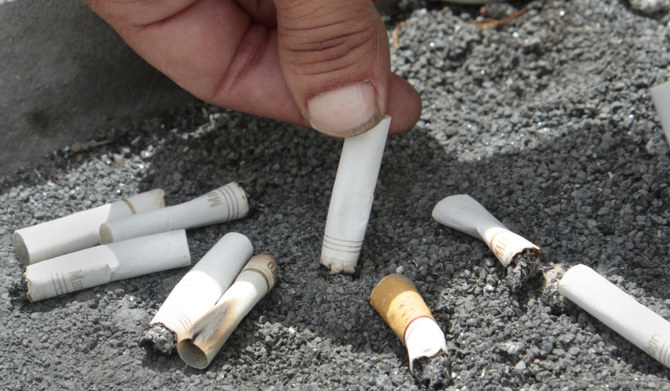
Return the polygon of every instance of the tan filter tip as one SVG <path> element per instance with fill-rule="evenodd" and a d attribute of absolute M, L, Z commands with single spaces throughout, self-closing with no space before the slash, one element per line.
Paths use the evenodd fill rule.
<path fill-rule="evenodd" d="M 390 274 L 382 279 L 372 291 L 370 297 L 370 303 L 381 316 L 401 341 L 405 345 L 405 333 L 409 325 L 416 319 L 426 317 L 434 320 L 433 316 L 412 282 L 406 277 L 401 274 Z"/>

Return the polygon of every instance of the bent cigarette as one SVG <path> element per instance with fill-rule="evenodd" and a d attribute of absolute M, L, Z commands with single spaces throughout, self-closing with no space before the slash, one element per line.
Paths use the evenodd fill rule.
<path fill-rule="evenodd" d="M 345 139 L 333 188 L 327 217 L 320 259 L 320 263 L 329 269 L 331 273 L 354 273 L 364 238 L 374 197 L 374 193 L 391 119 L 388 115 L 381 122 L 370 130 L 360 135 Z"/>
<path fill-rule="evenodd" d="M 164 207 L 164 191 L 160 189 L 156 189 L 141 193 L 128 198 L 76 213 L 50 221 L 20 229 L 14 232 L 13 239 L 17 257 L 24 266 L 100 244 L 98 234 L 99 227 L 102 223 L 119 219 L 139 213 Z"/>
<path fill-rule="evenodd" d="M 390 274 L 383 278 L 372 291 L 370 297 L 371 304 L 406 347 L 408 354 L 410 371 L 422 384 L 427 385 L 445 384 L 449 382 L 449 363 L 447 353 L 445 336 L 412 282 L 406 277 L 400 274 Z M 421 362 L 420 367 L 415 368 L 415 362 Z M 423 358 L 429 358 L 429 360 L 420 360 Z"/>
<path fill-rule="evenodd" d="M 650 92 L 655 109 L 659 118 L 667 140 L 670 144 L 670 82 L 667 82 L 651 88 Z"/>
<path fill-rule="evenodd" d="M 433 218 L 442 224 L 483 240 L 499 260 L 503 266 L 507 267 L 515 256 L 525 250 L 531 250 L 539 253 L 539 247 L 517 234 L 512 232 L 508 229 L 477 201 L 469 195 L 460 194 L 447 197 L 437 203 L 432 212 Z"/>
<path fill-rule="evenodd" d="M 191 261 L 185 231 L 180 230 L 137 238 L 106 245 L 101 245 L 67 254 L 48 260 L 27 266 L 24 275 L 28 288 L 27 295 L 29 301 L 33 302 L 118 280 L 134 277 L 146 274 L 190 265 Z"/>
<path fill-rule="evenodd" d="M 184 338 L 179 341 L 177 345 L 178 352 L 183 361 L 194 368 L 203 369 L 207 367 L 241 321 L 262 298 L 272 289 L 276 282 L 278 268 L 274 259 L 265 253 L 252 257 L 231 286 L 218 301 L 216 305 L 204 315 L 185 333 Z"/>
<path fill-rule="evenodd" d="M 144 333 L 142 342 L 150 346 L 155 350 L 166 354 L 172 351 L 176 343 L 191 326 L 199 318 L 209 310 L 229 287 L 244 265 L 251 256 L 254 248 L 247 236 L 233 232 L 223 236 L 179 282 L 172 290 L 151 321 L 149 327 Z"/>
<path fill-rule="evenodd" d="M 224 222 L 245 217 L 249 209 L 246 193 L 237 182 L 232 182 L 188 202 L 113 221 L 100 225 L 99 230 L 100 243 L 108 243 L 145 235 L 179 229 L 186 229 Z"/>
<path fill-rule="evenodd" d="M 632 297 L 587 266 L 580 264 L 569 269 L 559 282 L 559 289 L 560 293 L 638 347 L 653 357 L 667 367 L 670 367 L 670 322 L 638 302 Z"/>

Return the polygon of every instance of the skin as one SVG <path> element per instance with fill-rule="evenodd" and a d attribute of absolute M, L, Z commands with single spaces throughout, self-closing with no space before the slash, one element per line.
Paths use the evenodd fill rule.
<path fill-rule="evenodd" d="M 404 80 L 390 72 L 390 55 L 387 35 L 380 17 L 371 0 L 84 0 L 90 8 L 109 24 L 139 55 L 182 87 L 204 101 L 227 108 L 310 127 L 309 102 L 313 97 L 348 86 L 365 84 L 373 87 L 377 114 L 357 129 L 318 129 L 323 133 L 337 137 L 345 137 L 368 130 L 385 112 L 393 118 L 390 134 L 408 131 L 418 121 L 422 103 L 416 90 Z"/>

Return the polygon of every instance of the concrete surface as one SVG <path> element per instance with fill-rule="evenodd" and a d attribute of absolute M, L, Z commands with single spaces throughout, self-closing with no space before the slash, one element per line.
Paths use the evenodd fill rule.
<path fill-rule="evenodd" d="M 75 142 L 103 136 L 112 128 L 142 118 L 147 118 L 181 108 L 195 100 L 132 52 L 116 34 L 80 1 L 19 0 L 10 2 L 0 2 L 0 106 L 0 130 L 4 136 L 0 148 L 0 166 L 6 172 L 38 162 L 45 154 Z"/>

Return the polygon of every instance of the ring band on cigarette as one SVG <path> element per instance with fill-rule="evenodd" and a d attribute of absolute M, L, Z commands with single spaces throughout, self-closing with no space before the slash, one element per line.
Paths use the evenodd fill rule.
<path fill-rule="evenodd" d="M 559 290 L 562 295 L 583 309 L 667 367 L 670 367 L 670 322 L 638 302 L 632 297 L 587 266 L 580 264 L 569 269 L 559 282 Z"/>
<path fill-rule="evenodd" d="M 239 233 L 232 232 L 223 236 L 181 280 L 174 287 L 151 321 L 149 326 L 160 325 L 170 331 L 178 341 L 192 324 L 210 309 L 230 286 L 253 252 L 253 245 L 246 236 Z M 154 346 L 159 351 L 165 351 Z"/>
<path fill-rule="evenodd" d="M 446 340 L 444 334 L 434 319 L 429 309 L 417 291 L 413 283 L 406 277 L 400 274 L 390 274 L 383 278 L 372 291 L 370 297 L 371 304 L 406 347 L 408 351 L 410 371 L 413 372 L 413 365 L 415 360 L 421 357 L 432 357 L 441 352 L 446 353 Z"/>
<path fill-rule="evenodd" d="M 441 224 L 483 240 L 499 260 L 503 266 L 507 267 L 515 256 L 525 250 L 531 250 L 539 253 L 539 247 L 517 234 L 508 229 L 475 199 L 465 194 L 460 194 L 447 197 L 437 203 L 432 212 L 433 218 Z"/>
<path fill-rule="evenodd" d="M 101 243 L 108 243 L 145 235 L 179 229 L 186 229 L 224 222 L 245 217 L 249 210 L 246 193 L 237 182 L 232 182 L 209 192 L 206 194 L 184 203 L 112 221 L 99 226 L 99 237 Z"/>
<path fill-rule="evenodd" d="M 345 139 L 343 146 L 330 201 L 320 259 L 320 263 L 329 269 L 331 273 L 354 273 L 364 238 L 374 197 L 374 192 L 380 168 L 391 119 L 388 115 L 381 122 L 365 133 Z"/>
<path fill-rule="evenodd" d="M 265 253 L 252 257 L 240 273 L 230 288 L 225 292 L 216 305 L 194 324 L 187 332 L 184 338 L 179 341 L 177 347 L 178 352 L 183 361 L 194 368 L 203 369 L 207 367 L 241 321 L 276 283 L 278 267 L 273 258 Z"/>
<path fill-rule="evenodd" d="M 29 301 L 33 302 L 122 279 L 135 277 L 146 274 L 190 265 L 191 261 L 185 230 L 179 230 L 132 239 L 106 245 L 100 245 L 27 266 L 24 275 L 28 289 L 27 296 Z"/>
<path fill-rule="evenodd" d="M 164 191 L 160 189 L 156 189 L 141 193 L 128 198 L 76 213 L 60 218 L 14 231 L 13 241 L 18 259 L 23 265 L 27 265 L 94 246 L 100 244 L 98 234 L 99 226 L 106 222 L 124 218 L 139 213 L 164 207 Z"/>

